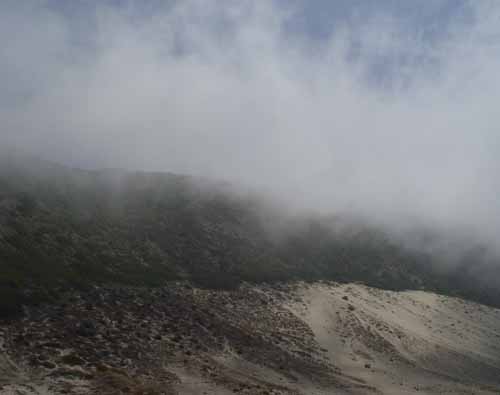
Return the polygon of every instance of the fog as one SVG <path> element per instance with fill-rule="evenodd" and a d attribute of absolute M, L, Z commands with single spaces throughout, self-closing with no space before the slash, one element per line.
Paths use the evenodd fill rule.
<path fill-rule="evenodd" d="M 468 237 L 495 244 L 500 227 L 499 182 L 500 143 L 498 102 L 500 98 L 500 3 L 496 1 L 472 1 L 460 5 L 464 11 L 444 21 L 434 18 L 432 26 L 422 21 L 410 26 L 387 6 L 336 19 L 335 28 L 320 37 L 294 26 L 301 9 L 296 2 L 193 1 L 147 2 L 74 2 L 82 9 L 72 15 L 52 1 L 4 1 L 0 3 L 0 144 L 13 145 L 54 161 L 85 168 L 120 168 L 176 172 L 226 181 L 272 194 L 295 209 L 356 213 L 398 229 L 414 225 L 464 232 Z M 441 2 L 432 2 L 431 16 Z"/>

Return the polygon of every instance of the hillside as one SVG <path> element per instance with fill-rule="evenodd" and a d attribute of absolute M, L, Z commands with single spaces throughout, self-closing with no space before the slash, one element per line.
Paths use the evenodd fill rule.
<path fill-rule="evenodd" d="M 250 286 L 246 285 L 230 291 L 197 289 L 183 283 L 169 283 L 160 288 L 100 287 L 87 292 L 71 293 L 58 302 L 29 310 L 25 318 L 0 325 L 0 394 L 45 395 L 74 394 L 196 395 L 209 394 L 283 395 L 372 394 L 497 394 L 500 387 L 500 310 L 470 302 L 421 291 L 385 291 L 356 284 L 320 283 L 299 283 Z"/>
<path fill-rule="evenodd" d="M 90 171 L 74 169 L 27 157 L 4 153 L 0 161 L 0 300 L 2 316 L 20 311 L 21 305 L 52 300 L 67 289 L 85 289 L 92 285 L 105 284 L 144 286 L 159 286 L 171 280 L 190 280 L 199 286 L 211 288 L 234 288 L 244 281 L 256 283 L 295 280 L 313 280 L 358 281 L 372 286 L 395 290 L 412 289 L 426 289 L 460 296 L 500 306 L 500 293 L 494 283 L 488 286 L 473 275 L 470 266 L 476 270 L 482 262 L 478 261 L 473 265 L 468 261 L 452 270 L 443 271 L 433 256 L 404 248 L 378 229 L 348 223 L 339 217 L 325 218 L 289 215 L 256 196 L 240 194 L 225 184 L 165 173 L 126 172 L 119 170 Z"/>
<path fill-rule="evenodd" d="M 92 171 L 75 169 L 9 153 L 0 159 L 0 395 L 49 395 L 70 394 L 137 395 L 211 394 L 284 395 L 369 394 L 459 393 L 492 394 L 500 387 L 499 311 L 465 299 L 500 305 L 496 264 L 483 249 L 473 246 L 453 264 L 440 262 L 439 257 L 401 244 L 382 230 L 344 215 L 325 217 L 291 213 L 273 202 L 222 183 L 173 174 L 110 170 Z"/>

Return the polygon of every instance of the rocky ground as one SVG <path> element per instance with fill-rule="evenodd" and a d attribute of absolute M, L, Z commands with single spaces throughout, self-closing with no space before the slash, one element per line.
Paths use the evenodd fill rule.
<path fill-rule="evenodd" d="M 498 393 L 500 389 L 500 311 L 473 303 L 423 292 L 389 292 L 354 284 L 342 285 L 331 283 L 245 286 L 233 291 L 217 291 L 196 289 L 186 283 L 174 283 L 161 288 L 95 288 L 90 291 L 65 295 L 59 303 L 27 309 L 23 317 L 0 324 L 0 394 L 152 394 L 345 394 L 461 393 L 465 394 Z"/>

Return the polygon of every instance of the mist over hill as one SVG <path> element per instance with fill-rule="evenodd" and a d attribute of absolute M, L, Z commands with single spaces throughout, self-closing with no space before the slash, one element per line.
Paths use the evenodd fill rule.
<path fill-rule="evenodd" d="M 0 5 L 0 86 L 0 117 L 2 121 L 0 145 L 13 144 L 51 160 L 81 168 L 115 168 L 169 172 L 223 180 L 265 190 L 293 207 L 319 210 L 325 213 L 350 211 L 397 228 L 419 226 L 443 229 L 448 233 L 466 229 L 466 240 L 488 243 L 490 249 L 498 244 L 500 210 L 496 202 L 500 189 L 497 174 L 500 167 L 497 105 L 500 89 L 498 47 L 500 3 L 494 1 L 440 0 L 413 4 L 391 0 L 371 1 L 279 1 L 236 3 L 229 1 L 172 0 L 88 1 L 69 4 L 59 0 L 23 1 L 5 0 Z"/>
<path fill-rule="evenodd" d="M 152 282 L 180 278 L 224 286 L 248 280 L 257 281 L 296 278 L 345 278 L 393 288 L 427 287 L 461 294 L 492 303 L 497 300 L 499 212 L 497 104 L 499 90 L 497 45 L 499 6 L 497 2 L 437 1 L 416 6 L 390 0 L 376 3 L 355 1 L 315 2 L 299 1 L 239 4 L 192 0 L 180 1 L 80 2 L 68 5 L 58 0 L 17 2 L 8 0 L 0 4 L 0 96 L 0 147 L 16 147 L 64 165 L 21 159 L 2 159 L 1 195 L 2 250 L 8 293 L 47 282 L 82 283 L 101 281 Z"/>
<path fill-rule="evenodd" d="M 284 209 L 276 202 L 250 192 L 242 192 L 225 183 L 166 173 L 130 172 L 119 170 L 93 171 L 74 169 L 14 153 L 2 155 L 0 170 L 0 282 L 2 312 L 7 314 L 19 311 L 21 304 L 38 303 L 57 297 L 58 291 L 100 284 L 119 284 L 157 286 L 171 280 L 189 280 L 203 287 L 228 289 L 246 281 L 256 283 L 295 280 L 315 280 L 356 281 L 388 289 L 427 289 L 500 306 L 500 295 L 495 277 L 499 269 L 497 262 L 486 247 L 474 245 L 451 248 L 443 235 L 415 230 L 411 237 L 399 237 L 360 219 L 341 214 L 323 216 Z"/>

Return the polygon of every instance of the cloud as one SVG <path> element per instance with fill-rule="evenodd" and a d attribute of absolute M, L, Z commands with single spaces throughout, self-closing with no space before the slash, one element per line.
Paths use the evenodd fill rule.
<path fill-rule="evenodd" d="M 336 28 L 321 38 L 290 30 L 299 9 L 279 3 L 189 0 L 158 5 L 151 11 L 141 9 L 138 2 L 126 6 L 92 5 L 75 29 L 76 15 L 67 15 L 49 2 L 3 2 L 0 6 L 0 113 L 2 121 L 0 141 L 16 144 L 51 159 L 83 167 L 113 167 L 180 172 L 221 179 L 260 188 L 287 201 L 291 206 L 324 211 L 351 211 L 399 226 L 411 221 L 443 228 L 465 228 L 478 238 L 494 242 L 500 227 L 500 207 L 496 202 L 499 191 L 500 140 L 497 104 L 500 98 L 499 62 L 500 6 L 495 1 L 466 2 L 469 18 L 451 19 L 433 36 L 416 24 L 409 30 L 405 19 L 384 9 L 336 21 Z"/>

